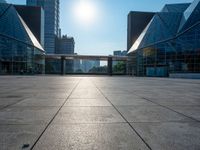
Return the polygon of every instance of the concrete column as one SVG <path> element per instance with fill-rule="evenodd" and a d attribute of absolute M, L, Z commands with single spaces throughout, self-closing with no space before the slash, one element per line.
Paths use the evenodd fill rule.
<path fill-rule="evenodd" d="M 61 57 L 61 75 L 65 75 L 65 57 Z"/>
<path fill-rule="evenodd" d="M 3 71 L 1 70 L 3 69 L 2 66 L 2 62 L 0 60 L 0 73 L 1 75 Z"/>
<path fill-rule="evenodd" d="M 125 61 L 125 66 L 126 64 L 125 68 L 124 73 L 126 75 L 128 75 L 128 63 L 129 62 Z"/>
<path fill-rule="evenodd" d="M 107 64 L 108 68 L 108 75 L 112 76 L 112 71 L 113 73 L 112 68 L 112 57 L 108 57 L 108 66 Z"/>

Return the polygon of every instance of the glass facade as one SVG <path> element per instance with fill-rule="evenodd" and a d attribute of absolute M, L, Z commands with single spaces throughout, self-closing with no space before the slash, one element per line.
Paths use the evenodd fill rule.
<path fill-rule="evenodd" d="M 45 58 L 44 55 L 45 53 L 42 47 L 36 39 L 30 30 L 18 14 L 13 6 L 8 4 L 0 4 L 0 25 L 1 23 L 0 30 L 0 74 L 39 74 L 44 73 L 44 63 Z"/>
<path fill-rule="evenodd" d="M 60 36 L 59 35 L 59 13 L 60 15 L 59 8 L 59 0 L 27 0 L 27 5 L 32 6 L 40 6 L 44 9 L 45 19 L 45 27 L 44 31 L 45 35 L 45 45 L 44 47 L 47 54 L 53 54 L 55 53 L 56 43 L 56 37 Z"/>
<path fill-rule="evenodd" d="M 178 4 L 171 5 L 174 11 L 172 12 L 166 12 L 171 9 L 166 9 L 166 5 L 162 10 L 163 12 L 157 13 L 149 24 L 148 27 L 143 35 L 142 39 L 137 39 L 141 42 L 134 44 L 138 44 L 137 48 L 132 47 L 132 48 L 129 52 L 129 72 L 133 72 L 131 73 L 138 76 L 169 76 L 169 74 L 178 73 L 200 73 L 200 17 L 200 11 L 196 11 L 200 8 L 200 1 L 198 0 L 198 4 L 194 1 L 196 7 L 188 18 L 188 20 L 193 20 L 194 17 L 195 19 L 194 23 L 185 21 L 184 27 L 186 27 L 189 22 L 190 26 L 180 32 L 179 33 L 179 28 L 182 22 L 181 21 L 185 11 L 188 11 L 187 7 L 184 11 L 184 4 L 180 5 L 180 10 Z M 193 6 L 195 5 L 191 4 Z"/>

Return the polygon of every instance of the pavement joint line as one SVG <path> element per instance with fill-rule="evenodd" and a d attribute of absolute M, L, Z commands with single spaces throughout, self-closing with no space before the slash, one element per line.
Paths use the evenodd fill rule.
<path fill-rule="evenodd" d="M 105 94 L 101 91 L 101 89 L 97 87 L 97 86 L 93 81 L 93 83 L 95 86 L 100 92 L 108 101 L 113 107 L 120 115 L 126 122 L 130 127 L 136 134 L 143 142 L 147 147 L 148 148 L 151 150 L 153 149 L 150 147 L 150 146 L 142 137 L 137 131 L 131 124 L 129 121 L 128 123 L 128 121 L 122 114 L 115 106 L 116 105 L 112 105 L 114 104 L 105 96 L 107 95 L 103 95 Z"/>
<path fill-rule="evenodd" d="M 65 107 L 78 108 L 76 107 L 83 108 L 87 108 L 89 107 L 100 108 L 102 107 L 109 108 L 113 106 L 63 106 Z"/>
<path fill-rule="evenodd" d="M 1 108 L 0 107 L 0 111 L 1 111 L 8 108 L 9 107 L 11 107 L 16 104 L 26 99 L 27 98 L 21 98 L 23 99 L 19 99 L 18 101 L 11 104 L 5 106 Z M 30 98 L 29 96 L 28 98 Z"/>
<path fill-rule="evenodd" d="M 115 124 L 127 124 L 127 122 L 107 122 L 109 123 L 103 122 L 99 122 L 95 123 L 89 122 L 82 123 L 78 122 L 76 123 L 61 123 L 63 124 L 60 123 L 52 124 L 52 126 L 57 126 L 70 125 L 109 125 L 112 124 L 110 125 Z"/>
<path fill-rule="evenodd" d="M 143 123 L 141 124 L 153 123 L 157 124 L 158 123 L 192 123 L 190 122 L 195 123 L 200 123 L 200 122 L 194 121 L 159 121 L 161 122 L 157 121 L 153 122 L 154 121 L 150 122 L 152 121 L 146 122 L 140 122 L 142 121 L 138 122 L 139 121 L 136 122 L 132 121 L 129 123 Z"/>
<path fill-rule="evenodd" d="M 194 118 L 186 115 L 177 111 L 166 106 L 160 104 L 151 100 L 148 98 L 141 96 L 140 96 L 136 94 L 133 94 L 140 97 L 144 99 L 157 105 L 169 110 L 181 115 L 182 115 L 197 122 L 200 122 L 200 120 Z"/>
<path fill-rule="evenodd" d="M 87 123 L 83 123 L 77 122 L 79 123 L 62 123 L 62 124 L 60 123 L 52 124 L 52 126 L 56 126 L 69 125 L 82 125 L 86 124 L 91 125 L 101 125 L 106 124 L 104 125 L 109 124 L 107 125 L 112 124 L 127 124 L 127 122 L 110 122 L 106 123 L 106 122 L 99 123 L 95 123 L 89 122 L 91 123 L 85 122 Z M 154 124 L 167 123 L 195 123 L 199 124 L 200 122 L 192 121 L 193 122 L 189 121 L 170 121 L 154 122 L 136 122 L 132 121 L 128 123 L 138 124 L 143 123 L 141 124 L 146 124 L 150 123 Z M 22 123 L 24 124 L 18 123 L 20 124 L 12 123 L 14 124 L 8 123 L 10 124 L 0 124 L 0 126 L 8 126 L 6 125 L 13 126 L 30 126 L 35 125 L 42 126 L 46 126 L 46 124 L 33 124 L 25 123 L 27 124 Z"/>
<path fill-rule="evenodd" d="M 12 106 L 12 108 L 25 108 L 23 107 L 28 108 L 58 108 L 62 105 L 58 106 L 45 106 L 39 105 L 41 106 Z M 1 110 L 0 109 L 0 111 L 1 111 Z"/>
<path fill-rule="evenodd" d="M 183 83 L 197 84 L 198 86 L 200 83 L 200 82 L 196 83 L 189 81 L 192 79 L 184 79 L 184 80 L 179 78 L 178 81 L 177 78 L 152 78 L 148 79 L 148 80 L 152 79 L 150 80 L 155 80 L 166 81 L 167 79 L 172 80 L 170 81 L 176 80 L 176 82 Z"/>
<path fill-rule="evenodd" d="M 34 126 L 32 125 L 36 126 L 34 125 L 39 126 L 45 126 L 49 123 L 12 123 L 14 124 L 10 123 L 6 123 L 4 124 L 0 124 L 0 126 L 12 125 L 10 126 L 14 125 L 19 126 Z"/>
<path fill-rule="evenodd" d="M 39 136 L 31 147 L 30 150 L 34 150 L 33 149 L 42 136 L 48 128 L 58 114 L 65 104 L 71 95 L 77 87 L 79 84 L 81 80 L 80 78 L 79 80 L 73 88 L 69 95 L 68 95 L 66 99 L 55 114 L 48 124 L 47 124 L 45 128 Z"/>

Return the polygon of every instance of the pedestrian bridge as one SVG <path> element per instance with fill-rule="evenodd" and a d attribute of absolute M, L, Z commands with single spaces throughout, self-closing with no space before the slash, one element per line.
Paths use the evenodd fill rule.
<path fill-rule="evenodd" d="M 125 75 L 126 73 L 126 69 L 128 57 L 126 56 L 116 56 L 108 55 L 110 56 L 100 55 L 84 55 L 56 54 L 48 54 L 45 56 L 46 66 L 46 74 L 59 74 L 59 73 L 63 75 L 68 74 L 103 74 L 112 75 L 116 74 L 118 75 L 120 74 Z"/>

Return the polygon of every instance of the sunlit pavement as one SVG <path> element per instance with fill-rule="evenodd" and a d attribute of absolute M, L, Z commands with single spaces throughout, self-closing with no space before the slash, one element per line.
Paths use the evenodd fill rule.
<path fill-rule="evenodd" d="M 102 150 L 115 150 L 119 149 L 128 150 L 146 149 L 161 150 L 195 150 L 200 149 L 200 80 L 149 78 L 119 77 L 88 77 L 68 76 L 64 77 L 58 76 L 29 76 L 25 77 L 15 76 L 0 76 L 0 150 L 7 150 L 29 149 L 40 150 L 70 150 L 74 149 L 87 150 L 93 149 Z"/>

